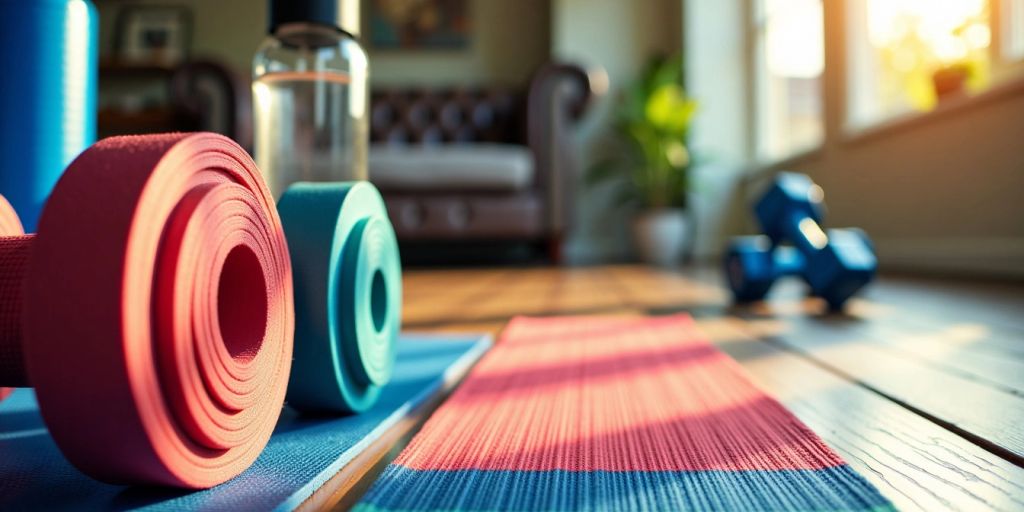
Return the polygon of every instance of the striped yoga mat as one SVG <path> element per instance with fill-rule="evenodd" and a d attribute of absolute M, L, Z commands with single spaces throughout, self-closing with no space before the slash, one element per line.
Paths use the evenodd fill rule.
<path fill-rule="evenodd" d="M 685 315 L 650 318 L 599 317 L 517 318 L 509 324 L 497 345 L 387 469 L 356 508 L 365 511 L 484 510 L 888 510 L 892 505 L 778 402 L 753 385 L 738 364 L 712 346 Z"/>

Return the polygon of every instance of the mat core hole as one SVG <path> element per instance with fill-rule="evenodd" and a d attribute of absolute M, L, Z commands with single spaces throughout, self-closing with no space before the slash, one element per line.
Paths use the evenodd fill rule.
<path fill-rule="evenodd" d="M 388 303 L 386 282 L 382 271 L 379 269 L 374 272 L 372 280 L 370 293 L 371 309 L 371 314 L 376 332 L 381 332 L 384 328 L 388 313 Z"/>
<path fill-rule="evenodd" d="M 223 341 L 228 352 L 236 361 L 245 362 L 252 360 L 259 352 L 265 335 L 268 312 L 266 284 L 261 264 L 255 253 L 249 247 L 239 246 L 232 249 L 225 260 L 219 281 L 217 302 L 218 310 L 218 321 Z"/>

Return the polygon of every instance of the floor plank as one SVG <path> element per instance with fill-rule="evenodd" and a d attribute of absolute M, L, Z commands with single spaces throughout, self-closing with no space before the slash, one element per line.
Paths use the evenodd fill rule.
<path fill-rule="evenodd" d="M 945 290 L 935 285 L 926 286 L 911 280 L 899 280 L 891 282 L 884 280 L 871 288 L 864 298 L 852 301 L 850 319 L 882 320 L 871 322 L 859 322 L 859 327 L 868 327 L 885 331 L 891 336 L 894 331 L 909 331 L 928 334 L 914 339 L 927 342 L 930 348 L 943 347 L 929 352 L 942 354 L 960 349 L 958 353 L 950 354 L 952 359 L 960 355 L 972 356 L 976 354 L 1024 363 L 1024 330 L 1015 326 L 1013 318 L 1024 318 L 1024 287 L 1016 287 L 1017 295 L 1000 288 L 1000 293 L 993 295 L 990 287 L 983 286 L 973 294 L 962 285 Z M 804 292 L 803 286 L 792 280 L 783 285 L 773 298 L 773 302 L 800 297 Z"/>
<path fill-rule="evenodd" d="M 955 335 L 961 319 L 951 314 L 933 321 L 916 319 L 916 308 L 927 303 L 957 302 L 957 296 L 932 292 L 928 299 L 918 296 L 916 301 L 898 304 L 898 310 L 890 311 L 877 298 L 851 304 L 846 315 L 808 315 L 807 300 L 802 299 L 803 292 L 783 289 L 766 304 L 737 310 L 745 319 L 749 334 L 789 347 L 926 415 L 1008 459 L 1024 466 L 1024 431 L 1018 427 L 1024 422 L 1024 375 L 1019 371 L 1022 366 L 1014 357 L 986 365 L 990 359 L 973 348 L 964 348 L 963 337 Z M 886 291 L 875 291 L 875 296 L 909 296 L 907 292 L 895 293 Z M 980 336 L 971 340 L 983 344 L 988 338 Z"/>
<path fill-rule="evenodd" d="M 932 319 L 957 318 L 961 320 L 1014 331 L 1018 341 L 1024 340 L 1024 293 L 1024 286 L 1018 282 L 996 282 L 962 281 L 901 277 L 882 279 L 873 289 L 869 289 L 867 297 L 873 301 L 884 304 L 912 305 L 919 318 L 929 314 Z"/>
<path fill-rule="evenodd" d="M 701 320 L 699 324 L 718 346 L 742 364 L 761 386 L 780 400 L 888 497 L 902 510 L 1019 510 L 1024 508 L 1024 469 L 994 455 L 929 421 L 796 355 L 751 338 L 741 319 L 720 318 Z"/>

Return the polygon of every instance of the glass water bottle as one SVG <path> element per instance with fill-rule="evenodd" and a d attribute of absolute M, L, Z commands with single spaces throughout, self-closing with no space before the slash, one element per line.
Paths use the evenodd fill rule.
<path fill-rule="evenodd" d="M 298 181 L 346 181 L 367 179 L 368 113 L 368 62 L 366 54 L 354 37 L 358 21 L 358 0 L 270 0 L 270 34 L 257 51 L 253 64 L 254 140 L 256 161 L 266 177 L 274 196 L 278 198 L 291 183 Z"/>

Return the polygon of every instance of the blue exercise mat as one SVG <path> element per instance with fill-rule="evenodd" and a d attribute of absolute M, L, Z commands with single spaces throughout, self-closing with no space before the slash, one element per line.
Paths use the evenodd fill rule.
<path fill-rule="evenodd" d="M 403 335 L 398 342 L 398 352 L 393 381 L 384 387 L 376 405 L 360 415 L 341 417 L 307 417 L 286 408 L 267 447 L 251 468 L 233 480 L 208 490 L 193 492 L 161 488 L 116 486 L 98 482 L 77 471 L 61 455 L 42 422 L 33 392 L 20 389 L 0 404 L 0 510 L 73 510 L 88 509 L 203 510 L 290 510 L 301 504 L 343 467 L 397 422 L 420 404 L 461 377 L 492 343 L 488 336 Z"/>

